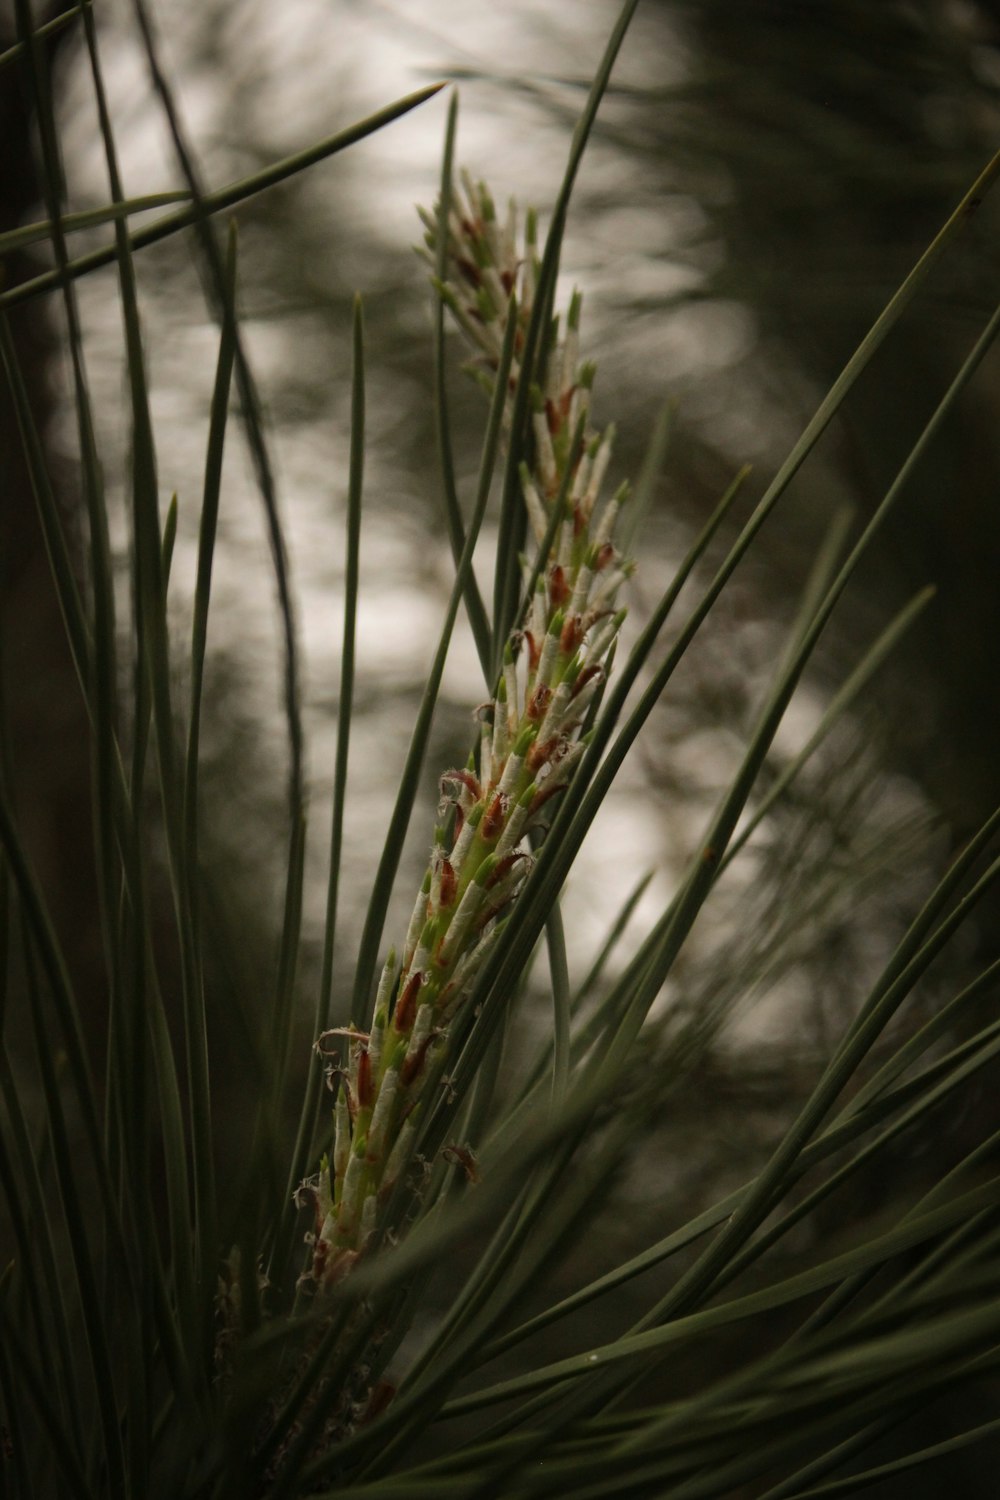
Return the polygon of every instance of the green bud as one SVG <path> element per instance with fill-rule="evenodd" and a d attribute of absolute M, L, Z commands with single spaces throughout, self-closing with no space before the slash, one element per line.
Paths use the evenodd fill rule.
<path fill-rule="evenodd" d="M 391 1032 L 392 1041 L 386 1052 L 385 1067 L 386 1074 L 392 1071 L 398 1071 L 405 1057 L 409 1043 L 409 1036 Z"/>
<path fill-rule="evenodd" d="M 526 755 L 537 735 L 537 727 L 533 725 L 527 725 L 519 734 L 514 744 L 512 753 L 522 759 Z"/>
<path fill-rule="evenodd" d="M 442 301 L 451 311 L 457 314 L 459 310 L 458 298 L 451 286 L 434 275 L 431 280 L 434 287 Z"/>
<path fill-rule="evenodd" d="M 464 371 L 478 384 L 488 397 L 492 398 L 495 384 L 494 378 L 478 365 L 470 364 L 463 367 Z"/>

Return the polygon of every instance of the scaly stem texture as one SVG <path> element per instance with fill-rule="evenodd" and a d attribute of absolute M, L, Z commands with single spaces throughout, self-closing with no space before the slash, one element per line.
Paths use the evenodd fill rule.
<path fill-rule="evenodd" d="M 543 384 L 531 387 L 533 462 L 520 467 L 521 490 L 536 543 L 537 563 L 524 563 L 526 579 L 537 578 L 523 618 L 506 644 L 492 700 L 477 711 L 479 741 L 466 766 L 444 774 L 432 852 L 400 953 L 390 952 L 381 975 L 370 1032 L 351 1026 L 324 1034 L 317 1044 L 326 1055 L 347 1054 L 330 1075 L 337 1084 L 334 1152 L 306 1186 L 316 1208 L 311 1263 L 304 1279 L 318 1288 L 331 1285 L 350 1270 L 375 1232 L 378 1210 L 412 1155 L 424 1084 L 440 1048 L 531 869 L 530 834 L 544 828 L 549 802 L 567 787 L 584 748 L 587 715 L 605 679 L 606 661 L 625 614 L 615 608 L 616 593 L 631 567 L 614 548 L 615 523 L 628 488 L 598 504 L 615 432 L 592 430 L 587 419 L 595 367 L 578 361 L 581 296 L 573 294 L 562 335 L 556 318 L 548 332 Z M 527 216 L 524 250 L 519 255 L 516 207 L 512 201 L 502 226 L 487 190 L 464 175 L 451 191 L 445 279 L 436 288 L 477 351 L 470 371 L 492 393 L 510 315 L 518 319 L 506 414 L 508 425 L 539 271 L 534 215 Z M 434 264 L 440 214 L 423 213 L 428 257 Z M 471 1173 L 471 1156 L 463 1150 L 457 1157 Z"/>

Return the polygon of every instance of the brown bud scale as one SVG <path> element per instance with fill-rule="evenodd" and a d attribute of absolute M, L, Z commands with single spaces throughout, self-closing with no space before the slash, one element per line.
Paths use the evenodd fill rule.
<path fill-rule="evenodd" d="M 538 722 L 543 718 L 552 697 L 552 690 L 547 684 L 541 683 L 536 688 L 526 708 L 526 717 L 533 722 Z"/>
<path fill-rule="evenodd" d="M 397 1001 L 393 1016 L 393 1025 L 398 1034 L 404 1034 L 409 1031 L 411 1026 L 417 997 L 423 982 L 423 972 L 417 971 L 410 976 Z"/>
<path fill-rule="evenodd" d="M 444 858 L 441 865 L 440 900 L 440 908 L 447 908 L 451 906 L 454 900 L 457 886 L 456 876 L 453 867 L 448 859 Z"/>
<path fill-rule="evenodd" d="M 361 1048 L 357 1055 L 355 1075 L 355 1086 L 359 1108 L 367 1108 L 374 1102 L 374 1087 L 371 1070 L 369 1053 L 367 1048 Z"/>
<path fill-rule="evenodd" d="M 497 792 L 482 819 L 479 831 L 484 841 L 490 842 L 498 836 L 505 822 L 510 799 L 504 794 Z"/>

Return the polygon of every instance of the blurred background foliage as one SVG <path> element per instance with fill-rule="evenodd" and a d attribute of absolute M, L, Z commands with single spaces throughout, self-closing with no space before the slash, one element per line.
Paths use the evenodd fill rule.
<path fill-rule="evenodd" d="M 808 4 L 769 0 L 738 8 L 701 0 L 668 10 L 680 18 L 698 66 L 697 89 L 683 133 L 691 172 L 724 173 L 725 187 L 708 209 L 727 250 L 713 287 L 752 308 L 757 330 L 754 366 L 777 376 L 776 402 L 792 412 L 808 407 L 814 391 L 825 389 L 954 202 L 961 183 L 971 181 L 997 141 L 1000 74 L 1000 7 L 985 0 L 969 3 Z M 957 823 L 973 822 L 997 801 L 1000 718 L 995 686 L 1000 676 L 1000 596 L 994 585 L 1000 559 L 998 379 L 995 364 L 984 375 L 922 470 L 862 581 L 866 602 L 879 611 L 928 579 L 938 584 L 939 600 L 911 637 L 890 720 L 894 748 Z M 944 372 L 969 346 L 1000 262 L 996 206 L 992 205 L 888 348 L 833 436 L 829 458 L 836 480 L 863 513 L 882 492 L 914 427 L 939 393 Z M 669 125 L 659 141 L 663 159 L 671 159 Z"/>
<path fill-rule="evenodd" d="M 645 0 L 605 104 L 566 236 L 565 273 L 586 291 L 585 353 L 599 355 L 598 409 L 621 426 L 619 473 L 634 472 L 663 399 L 673 402 L 672 444 L 642 550 L 637 612 L 739 462 L 753 461 L 756 495 L 850 353 L 996 145 L 1000 112 L 1000 6 L 987 0 Z M 800 800 L 768 825 L 757 862 L 685 969 L 660 1025 L 701 1016 L 691 1069 L 648 1125 L 663 1141 L 661 1182 L 644 1165 L 579 1253 L 613 1264 L 627 1203 L 630 1232 L 741 1178 L 765 1152 L 872 958 L 890 946 L 936 864 L 994 807 L 1000 790 L 1000 506 L 997 502 L 1000 382 L 994 355 L 950 422 L 856 583 L 805 697 L 803 733 L 859 648 L 918 587 L 933 581 L 939 594 L 879 680 L 876 703 L 834 740 Z M 244 327 L 269 406 L 300 606 L 317 839 L 307 900 L 303 993 L 314 980 L 322 910 L 322 842 L 336 712 L 350 297 L 365 293 L 369 333 L 369 458 L 355 750 L 340 974 L 349 975 L 386 808 L 449 579 L 429 409 L 429 328 L 411 204 L 434 198 L 442 114 L 428 111 L 239 210 Z M 617 5 L 589 0 L 565 15 L 518 0 L 499 13 L 456 4 L 164 3 L 156 17 L 209 182 L 230 181 L 435 75 L 463 81 L 462 160 L 543 213 L 561 169 L 567 132 Z M 878 358 L 777 517 L 656 724 L 599 833 L 601 857 L 583 866 L 571 918 L 581 970 L 597 945 L 611 899 L 599 871 L 616 862 L 626 890 L 646 867 L 658 870 L 647 900 L 655 911 L 730 764 L 782 622 L 832 509 L 847 502 L 860 523 L 874 508 L 986 315 L 1000 259 L 998 205 L 991 200 Z M 261 985 L 280 863 L 283 757 L 272 589 L 244 454 L 228 464 L 212 625 L 205 778 L 219 985 Z M 89 790 L 83 719 L 7 405 L 0 409 L 1 627 L 19 805 L 81 989 L 99 995 L 102 967 L 89 883 Z M 189 589 L 198 519 L 184 499 L 198 494 L 212 341 L 192 262 L 172 241 L 139 257 L 164 487 L 181 495 L 175 587 Z M 129 192 L 174 185 L 159 122 L 123 7 L 98 5 Z M 21 306 L 13 324 L 73 527 L 73 441 L 48 303 Z M 111 493 L 120 482 L 122 364 L 111 274 L 80 284 Z M 52 49 L 72 206 L 104 200 L 98 151 L 76 39 L 67 31 Z M 16 68 L 0 73 L 0 230 L 39 213 L 32 122 Z M 426 773 L 428 809 L 437 773 L 465 753 L 469 709 L 480 698 L 471 648 L 461 645 L 445 686 Z M 474 465 L 483 410 L 476 391 L 456 381 L 456 434 L 461 481 Z M 230 1061 L 233 1107 L 252 1082 L 254 1038 L 222 1037 L 216 1047 Z M 933 1171 L 934 1143 L 903 1141 L 896 1185 Z M 955 1457 L 950 1481 L 965 1495 L 985 1494 L 982 1456 Z M 869 1182 L 850 1209 L 858 1219 L 878 1215 L 882 1184 Z M 6 262 L 7 286 L 38 269 L 35 252 Z M 791 869 L 808 895 L 794 913 L 782 912 Z M 808 1227 L 826 1241 L 851 1231 L 841 1217 Z M 416 831 L 409 871 L 423 862 L 425 832 Z M 984 940 L 970 929 L 956 967 Z M 988 1082 L 969 1110 L 992 1109 Z M 742 920 L 752 890 L 760 920 Z"/>

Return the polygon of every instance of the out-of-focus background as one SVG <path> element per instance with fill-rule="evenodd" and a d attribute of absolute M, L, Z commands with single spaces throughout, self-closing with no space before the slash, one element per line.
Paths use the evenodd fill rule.
<path fill-rule="evenodd" d="M 758 493 L 845 359 L 989 154 L 997 128 L 998 16 L 990 4 L 759 3 L 746 8 L 698 1 L 640 6 L 585 163 L 567 233 L 564 278 L 585 291 L 584 350 L 599 361 L 595 413 L 619 424 L 618 475 L 634 474 L 660 403 L 675 401 L 674 442 L 641 551 L 638 611 L 738 463 L 753 462 Z M 445 99 L 240 210 L 242 312 L 270 420 L 299 608 L 317 812 L 329 774 L 337 692 L 350 296 L 363 292 L 369 332 L 369 442 L 361 627 L 361 694 L 351 823 L 363 865 L 376 849 L 385 790 L 400 762 L 409 712 L 434 645 L 449 568 L 439 513 L 428 389 L 430 301 L 413 204 L 435 198 Z M 585 87 L 617 10 L 612 0 L 588 0 L 565 14 L 517 2 L 498 8 L 431 3 L 184 5 L 163 0 L 154 12 L 166 61 L 210 185 L 237 178 L 436 78 L 458 79 L 462 97 L 459 157 L 496 192 L 544 210 L 553 198 Z M 940 598 L 906 646 L 881 704 L 893 764 L 965 828 L 996 794 L 997 640 L 996 374 L 987 368 L 899 510 L 841 621 L 842 645 L 856 646 L 918 585 L 936 582 Z M 740 700 L 826 519 L 845 500 L 863 517 L 879 498 L 988 311 L 996 216 L 988 210 L 879 360 L 766 534 L 756 569 L 739 582 L 699 690 L 723 706 Z M 212 627 L 214 724 L 240 747 L 252 804 L 281 777 L 277 632 L 261 517 L 243 453 L 230 453 Z M 178 620 L 190 578 L 215 338 L 186 248 L 173 241 L 140 257 L 163 496 L 179 493 Z M 101 12 L 105 62 L 129 193 L 177 185 L 178 174 L 126 5 Z M 623 799 L 609 832 L 616 857 L 658 863 L 688 837 L 693 791 L 725 770 L 725 734 L 707 758 L 683 718 L 662 724 L 653 781 L 670 781 L 654 819 L 646 797 L 632 818 Z M 81 284 L 93 392 L 112 486 L 122 484 L 122 364 L 116 288 L 110 270 Z M 102 151 L 83 52 L 67 37 L 55 76 L 71 202 L 81 206 L 107 198 Z M 473 654 L 463 647 L 446 681 L 443 736 L 480 696 Z M 484 415 L 478 392 L 457 382 L 458 432 L 466 482 Z M 232 816 L 229 830 L 246 871 L 267 867 L 267 835 L 259 817 Z M 52 449 L 72 453 L 71 418 L 55 390 Z"/>
<path fill-rule="evenodd" d="M 633 614 L 640 620 L 737 466 L 750 461 L 755 498 L 869 325 L 995 148 L 1000 120 L 1000 6 L 987 0 L 754 0 L 645 0 L 627 40 L 582 170 L 566 234 L 563 280 L 584 290 L 583 353 L 598 360 L 594 416 L 619 425 L 615 478 L 635 473 L 662 403 L 673 401 L 672 443 L 640 545 Z M 778 742 L 787 755 L 810 733 L 831 690 L 879 628 L 920 585 L 936 583 L 937 597 L 786 812 L 769 823 L 759 853 L 695 943 L 676 1003 L 745 991 L 726 1047 L 704 1080 L 716 1107 L 687 1126 L 724 1180 L 744 1169 L 742 1123 L 782 1104 L 792 1059 L 835 1024 L 952 848 L 995 805 L 1000 787 L 1000 506 L 997 502 L 1000 378 L 994 357 L 962 401 L 863 569 Z M 363 293 L 368 331 L 368 426 L 359 673 L 337 982 L 345 994 L 388 808 L 444 609 L 452 569 L 439 504 L 430 392 L 432 302 L 414 206 L 435 198 L 447 97 L 443 95 L 383 132 L 240 209 L 240 300 L 247 341 L 264 397 L 293 572 L 303 656 L 313 832 L 306 897 L 303 1026 L 322 932 L 326 830 L 339 685 L 351 297 Z M 453 0 L 158 1 L 152 16 L 207 183 L 216 187 L 296 150 L 438 77 L 461 85 L 459 159 L 503 201 L 510 193 L 545 216 L 561 177 L 573 123 L 618 8 L 614 0 L 476 7 Z M 1000 280 L 997 207 L 989 201 L 871 368 L 765 532 L 600 817 L 567 898 L 574 971 L 583 973 L 612 913 L 644 870 L 654 871 L 632 929 L 653 921 L 731 769 L 814 549 L 838 505 L 870 515 L 987 317 Z M 236 982 L 266 987 L 279 912 L 286 744 L 280 704 L 280 641 L 262 511 L 235 424 L 223 489 L 207 684 L 205 849 L 241 938 L 223 958 Z M 100 973 L 90 902 L 79 876 L 89 835 L 83 738 L 8 410 L 3 413 L 0 483 L 7 673 L 18 681 L 14 726 L 23 808 L 78 974 Z M 173 584 L 178 646 L 185 645 L 216 335 L 189 245 L 172 239 L 138 257 L 163 499 L 180 497 Z M 97 17 L 128 194 L 180 184 L 128 5 L 108 5 Z M 90 377 L 110 494 L 123 498 L 128 464 L 122 343 L 113 270 L 80 283 Z M 82 208 L 108 198 L 87 62 L 71 31 L 58 43 L 54 77 L 70 204 Z M 70 525 L 74 525 L 74 422 L 47 302 L 33 301 L 15 320 Z M 436 775 L 466 751 L 472 709 L 485 695 L 470 640 L 461 634 L 448 669 L 406 870 L 418 879 L 430 831 Z M 33 126 L 13 70 L 0 74 L 0 227 L 41 215 L 30 159 Z M 454 394 L 460 487 L 469 497 L 485 413 L 480 392 L 456 371 L 463 354 L 456 338 Z M 809 908 L 781 926 L 791 880 Z M 413 883 L 403 879 L 392 921 L 406 920 Z M 39 263 L 27 257 L 6 267 L 9 284 Z M 125 578 L 125 522 L 114 538 Z"/>

